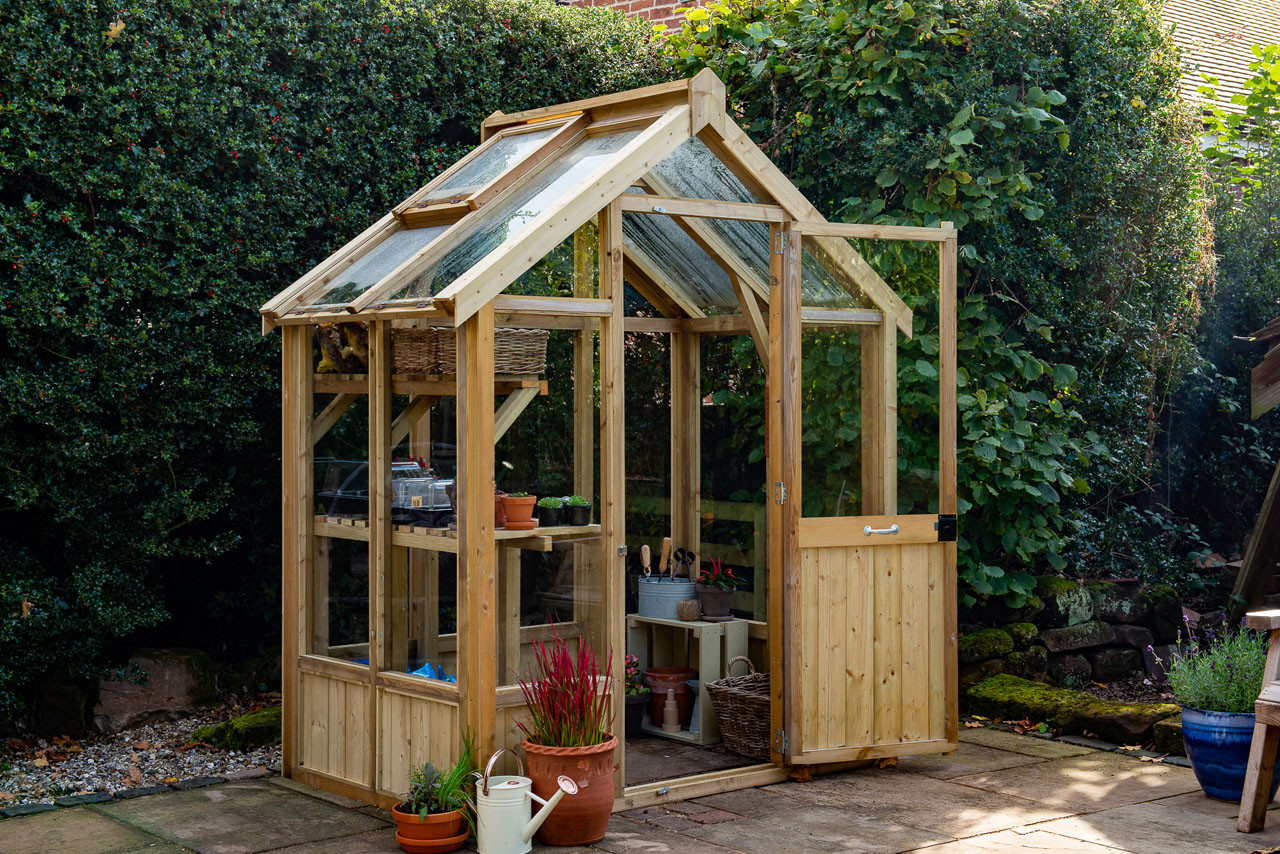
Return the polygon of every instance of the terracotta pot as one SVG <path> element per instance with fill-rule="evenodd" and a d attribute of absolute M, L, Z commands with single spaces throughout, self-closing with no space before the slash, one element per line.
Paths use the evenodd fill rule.
<path fill-rule="evenodd" d="M 506 519 L 502 498 L 504 493 L 495 492 L 495 528 L 501 527 L 505 525 Z"/>
<path fill-rule="evenodd" d="M 663 719 L 663 709 L 668 689 L 674 689 L 681 728 L 687 728 L 691 720 L 694 695 L 687 683 L 689 679 L 697 677 L 697 671 L 686 667 L 663 666 L 650 668 L 644 671 L 644 684 L 650 691 L 650 720 L 659 726 Z"/>
<path fill-rule="evenodd" d="M 733 590 L 725 590 L 696 583 L 695 587 L 702 609 L 702 616 L 707 617 L 727 617 L 731 615 L 730 610 L 732 602 Z"/>
<path fill-rule="evenodd" d="M 505 522 L 521 524 L 530 522 L 537 500 L 536 496 L 516 497 L 509 495 L 503 495 L 501 499 L 503 506 Z"/>
<path fill-rule="evenodd" d="M 467 836 L 463 813 L 460 809 L 443 813 L 429 814 L 424 818 L 415 813 L 403 811 L 404 803 L 393 806 L 392 814 L 397 826 L 397 836 L 408 842 L 436 842 L 460 836 L 455 847 L 438 849 L 442 851 L 451 851 L 461 847 Z"/>
<path fill-rule="evenodd" d="M 540 843 L 553 846 L 576 846 L 592 844 L 604 838 L 614 802 L 613 777 L 616 767 L 613 756 L 618 740 L 612 734 L 603 744 L 581 747 L 549 747 L 533 744 L 526 738 L 523 743 L 527 773 L 531 779 L 533 793 L 547 800 L 558 790 L 557 778 L 564 774 L 578 783 L 577 795 L 565 796 L 547 818 L 537 833 Z"/>

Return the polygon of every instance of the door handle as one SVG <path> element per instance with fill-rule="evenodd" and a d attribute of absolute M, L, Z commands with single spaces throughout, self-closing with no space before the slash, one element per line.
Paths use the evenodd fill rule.
<path fill-rule="evenodd" d="M 863 532 L 865 536 L 872 536 L 873 534 L 896 535 L 900 529 L 899 525 L 895 523 L 888 528 L 878 529 L 873 528 L 869 525 L 864 527 Z"/>

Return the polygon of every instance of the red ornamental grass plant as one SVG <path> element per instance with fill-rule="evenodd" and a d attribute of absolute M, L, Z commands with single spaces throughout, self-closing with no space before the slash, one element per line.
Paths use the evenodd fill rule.
<path fill-rule="evenodd" d="M 609 738 L 613 720 L 610 710 L 609 674 L 612 666 L 612 650 L 602 672 L 589 643 L 578 642 L 576 652 L 572 652 L 561 634 L 555 631 L 550 642 L 533 641 L 536 677 L 519 683 L 530 714 L 527 720 L 517 723 L 531 743 L 549 747 L 580 747 L 602 744 Z"/>

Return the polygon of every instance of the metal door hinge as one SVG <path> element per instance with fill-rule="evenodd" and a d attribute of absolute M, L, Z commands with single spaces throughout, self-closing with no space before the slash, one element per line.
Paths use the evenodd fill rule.
<path fill-rule="evenodd" d="M 938 542 L 956 542 L 958 537 L 958 519 L 956 514 L 939 514 L 935 525 L 935 529 L 938 533 Z"/>
<path fill-rule="evenodd" d="M 783 730 L 777 730 L 775 736 L 775 752 L 785 755 L 788 753 L 788 740 L 786 732 Z"/>
<path fill-rule="evenodd" d="M 624 544 L 617 546 L 618 555 L 622 556 L 626 556 L 628 553 L 628 546 Z"/>
<path fill-rule="evenodd" d="M 784 483 L 780 481 L 775 483 L 775 503 L 779 505 L 785 504 L 787 497 L 787 491 Z"/>

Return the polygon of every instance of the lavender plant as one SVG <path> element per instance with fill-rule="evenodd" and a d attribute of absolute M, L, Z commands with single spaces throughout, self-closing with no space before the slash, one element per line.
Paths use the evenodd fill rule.
<path fill-rule="evenodd" d="M 1267 650 L 1267 634 L 1243 628 L 1216 634 L 1209 632 L 1200 638 L 1187 626 L 1185 644 L 1180 631 L 1178 645 L 1165 667 L 1175 696 L 1184 707 L 1207 711 L 1242 713 L 1251 713 L 1261 687 Z"/>

